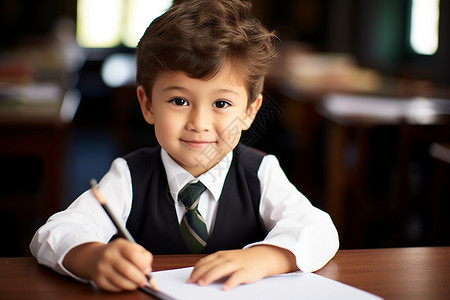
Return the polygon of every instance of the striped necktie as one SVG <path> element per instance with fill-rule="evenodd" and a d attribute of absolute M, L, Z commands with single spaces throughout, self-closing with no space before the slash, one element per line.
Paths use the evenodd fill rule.
<path fill-rule="evenodd" d="M 208 238 L 207 228 L 205 222 L 198 209 L 198 205 L 200 196 L 207 188 L 199 181 L 195 183 L 188 183 L 179 193 L 178 198 L 185 206 L 187 210 L 181 222 L 181 231 L 188 246 L 192 253 L 200 253 L 206 245 Z"/>

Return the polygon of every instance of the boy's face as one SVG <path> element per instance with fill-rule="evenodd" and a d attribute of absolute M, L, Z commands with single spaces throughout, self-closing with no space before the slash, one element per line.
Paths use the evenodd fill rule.
<path fill-rule="evenodd" d="M 249 128 L 262 102 L 262 95 L 248 107 L 248 93 L 243 81 L 226 63 L 223 69 L 214 77 L 208 80 L 194 79 L 179 71 L 160 74 L 154 82 L 150 102 L 141 85 L 137 91 L 144 117 L 148 123 L 154 124 L 156 136 L 160 144 L 176 162 L 193 175 L 198 176 L 217 164 L 220 160 L 238 144 L 241 135 L 241 131 Z"/>

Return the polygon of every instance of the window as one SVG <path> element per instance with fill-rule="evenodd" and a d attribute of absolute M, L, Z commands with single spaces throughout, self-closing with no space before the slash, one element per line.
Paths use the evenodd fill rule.
<path fill-rule="evenodd" d="M 439 36 L 439 0 L 412 0 L 411 11 L 411 20 L 410 43 L 412 48 L 416 53 L 424 55 L 432 55 L 438 50 Z"/>
<path fill-rule="evenodd" d="M 136 46 L 140 38 L 152 20 L 159 16 L 172 6 L 172 0 L 78 0 L 77 5 L 77 39 L 80 46 L 88 48 L 109 48 L 124 45 L 131 48 Z"/>

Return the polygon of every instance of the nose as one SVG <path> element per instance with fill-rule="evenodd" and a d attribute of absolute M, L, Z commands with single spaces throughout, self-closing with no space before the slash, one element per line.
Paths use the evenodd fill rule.
<path fill-rule="evenodd" d="M 188 119 L 186 126 L 187 130 L 191 131 L 200 132 L 210 131 L 211 127 L 211 117 L 207 110 L 201 107 L 196 107 L 191 110 L 189 114 Z"/>

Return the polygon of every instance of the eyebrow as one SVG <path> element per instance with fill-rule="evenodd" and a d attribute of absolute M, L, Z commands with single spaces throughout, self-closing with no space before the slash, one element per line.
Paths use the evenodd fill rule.
<path fill-rule="evenodd" d="M 231 89 L 219 89 L 219 92 L 226 93 L 231 93 L 239 96 L 239 93 Z"/>
<path fill-rule="evenodd" d="M 177 86 L 170 86 L 166 87 L 162 90 L 165 91 L 180 90 L 187 90 L 186 88 Z"/>
<path fill-rule="evenodd" d="M 178 90 L 187 91 L 188 89 L 183 87 L 177 86 L 168 86 L 163 89 L 163 91 L 167 91 Z M 216 90 L 221 93 L 229 93 L 234 94 L 238 96 L 241 95 L 238 92 L 231 89 L 230 89 L 225 88 L 221 89 Z"/>

